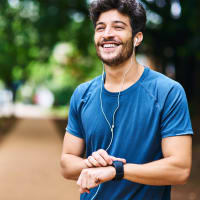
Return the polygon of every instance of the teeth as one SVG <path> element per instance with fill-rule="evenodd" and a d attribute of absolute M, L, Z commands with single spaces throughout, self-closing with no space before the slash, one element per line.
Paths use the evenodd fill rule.
<path fill-rule="evenodd" d="M 118 46 L 115 44 L 104 44 L 103 47 L 106 48 L 112 48 Z"/>

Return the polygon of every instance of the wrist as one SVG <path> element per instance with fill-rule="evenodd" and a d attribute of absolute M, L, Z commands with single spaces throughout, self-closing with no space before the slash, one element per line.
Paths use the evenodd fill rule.
<path fill-rule="evenodd" d="M 88 160 L 87 159 L 83 159 L 83 167 L 84 169 L 89 168 L 91 167 L 88 165 Z"/>
<path fill-rule="evenodd" d="M 109 166 L 106 168 L 109 168 L 111 177 L 111 181 L 112 180 L 114 179 L 116 175 L 116 171 L 114 167 L 113 166 Z"/>

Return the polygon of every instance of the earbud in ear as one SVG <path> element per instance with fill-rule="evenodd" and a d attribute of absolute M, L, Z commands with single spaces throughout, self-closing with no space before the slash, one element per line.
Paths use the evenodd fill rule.
<path fill-rule="evenodd" d="M 134 47 L 135 47 L 138 41 L 138 38 L 136 38 L 134 43 Z"/>

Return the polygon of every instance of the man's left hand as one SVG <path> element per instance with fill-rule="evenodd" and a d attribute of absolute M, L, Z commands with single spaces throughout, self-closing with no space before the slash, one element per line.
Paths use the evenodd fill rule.
<path fill-rule="evenodd" d="M 77 183 L 80 187 L 80 193 L 84 193 L 85 192 L 89 193 L 91 188 L 97 187 L 100 184 L 104 182 L 112 180 L 115 176 L 116 175 L 116 171 L 114 167 L 110 166 L 106 167 L 93 168 L 83 169 L 78 179 Z"/>
<path fill-rule="evenodd" d="M 96 151 L 92 153 L 93 154 L 86 159 L 84 161 L 88 168 L 98 167 L 102 167 L 111 166 L 113 161 L 117 161 L 116 160 L 123 162 L 125 165 L 126 161 L 126 160 L 122 158 L 119 158 L 109 155 L 104 149 L 100 149 Z"/>

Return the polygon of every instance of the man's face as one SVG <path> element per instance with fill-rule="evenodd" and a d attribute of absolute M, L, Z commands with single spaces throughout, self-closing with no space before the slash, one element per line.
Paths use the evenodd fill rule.
<path fill-rule="evenodd" d="M 95 45 L 98 57 L 106 64 L 110 66 L 118 65 L 129 59 L 133 52 L 133 46 L 132 29 L 130 23 L 129 17 L 125 15 L 122 14 L 116 10 L 110 10 L 101 14 L 96 24 L 94 40 L 95 41 Z"/>

